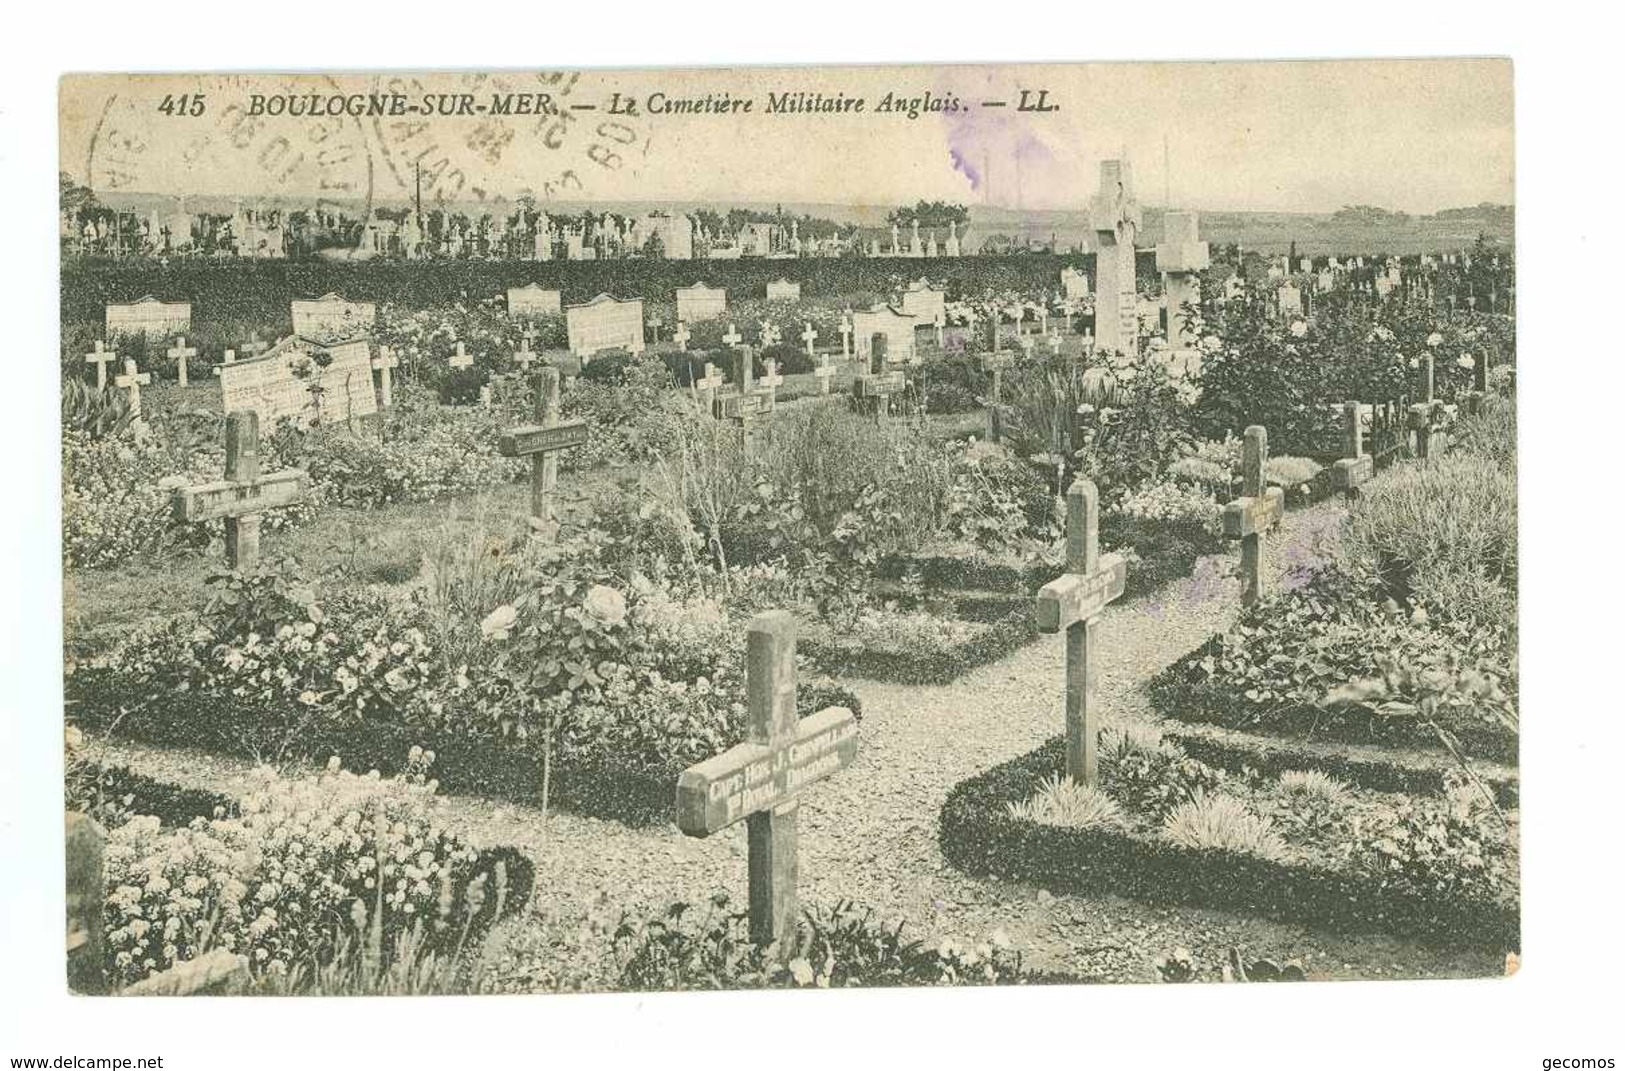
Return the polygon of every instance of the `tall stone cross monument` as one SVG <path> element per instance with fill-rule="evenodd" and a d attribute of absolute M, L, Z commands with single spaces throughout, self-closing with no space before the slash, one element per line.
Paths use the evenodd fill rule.
<path fill-rule="evenodd" d="M 851 710 L 832 706 L 798 721 L 794 617 L 786 611 L 775 611 L 757 615 L 748 625 L 746 677 L 748 720 L 747 741 L 683 771 L 677 784 L 676 813 L 678 829 L 689 836 L 706 837 L 743 819 L 747 825 L 750 938 L 761 946 L 783 941 L 794 933 L 797 913 L 797 844 L 799 797 L 804 790 L 854 762 L 858 748 L 857 722 Z"/>
<path fill-rule="evenodd" d="M 1131 163 L 1124 160 L 1103 160 L 1100 169 L 1100 190 L 1090 202 L 1090 218 L 1096 241 L 1096 345 L 1103 349 L 1120 351 L 1132 357 L 1137 356 L 1138 339 L 1137 318 L 1138 299 L 1135 274 L 1135 242 L 1142 223 L 1141 208 L 1135 199 Z"/>

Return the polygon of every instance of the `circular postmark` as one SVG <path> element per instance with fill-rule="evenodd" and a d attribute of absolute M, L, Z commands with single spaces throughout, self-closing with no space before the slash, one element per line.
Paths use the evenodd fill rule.
<path fill-rule="evenodd" d="M 371 217 L 374 195 L 374 159 L 362 118 L 323 102 L 300 110 L 301 114 L 269 114 L 254 100 L 272 98 L 333 102 L 346 91 L 329 76 L 257 75 L 203 75 L 185 79 L 167 77 L 161 82 L 132 79 L 128 88 L 109 94 L 100 108 L 88 139 L 84 164 L 87 186 L 99 193 L 161 193 L 179 197 L 216 196 L 242 200 L 279 199 L 312 211 L 366 220 Z"/>
<path fill-rule="evenodd" d="M 380 163 L 378 182 L 386 197 L 438 205 L 480 205 L 499 208 L 525 196 L 536 202 L 582 201 L 592 197 L 607 176 L 637 166 L 648 153 L 651 135 L 643 115 L 612 114 L 592 90 L 590 77 L 578 71 L 419 73 L 382 73 L 373 77 L 367 92 L 404 100 L 402 114 L 372 115 L 368 120 Z"/>

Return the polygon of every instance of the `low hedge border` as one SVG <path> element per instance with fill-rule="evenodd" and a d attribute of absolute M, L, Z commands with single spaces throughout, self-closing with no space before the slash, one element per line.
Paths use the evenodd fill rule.
<path fill-rule="evenodd" d="M 1108 892 L 1150 902 L 1227 909 L 1341 931 L 1372 931 L 1418 938 L 1436 945 L 1519 948 L 1519 915 L 1516 903 L 1434 898 L 1388 888 L 1358 875 L 1306 864 L 1274 862 L 1224 851 L 1187 849 L 1141 834 L 1116 830 L 1075 830 L 1015 820 L 1008 813 L 1006 803 L 1026 798 L 1039 778 L 1064 770 L 1064 738 L 1057 737 L 1035 750 L 960 783 L 951 790 L 940 814 L 939 844 L 948 861 L 969 874 L 1032 883 L 1054 892 L 1082 894 Z"/>
<path fill-rule="evenodd" d="M 540 804 L 544 762 L 537 752 L 487 739 L 378 721 L 270 723 L 249 706 L 216 704 L 189 694 L 178 694 L 159 717 L 149 710 L 123 715 L 110 724 L 86 707 L 69 711 L 79 725 L 123 738 L 161 746 L 196 748 L 219 754 L 255 760 L 268 757 L 321 764 L 336 754 L 349 770 L 378 770 L 387 776 L 401 772 L 413 745 L 436 753 L 432 773 L 445 793 L 533 804 Z M 615 820 L 631 826 L 658 825 L 672 820 L 677 780 L 684 767 L 643 768 L 600 762 L 566 762 L 555 759 L 549 773 L 549 806 L 592 817 Z M 849 690 L 825 684 L 800 690 L 802 717 L 828 706 L 847 706 L 861 718 L 861 701 Z"/>
<path fill-rule="evenodd" d="M 1253 716 L 1246 712 L 1238 715 L 1227 701 L 1230 694 L 1223 688 L 1190 682 L 1183 673 L 1183 667 L 1192 660 L 1219 653 L 1224 637 L 1215 635 L 1191 652 L 1173 661 L 1149 680 L 1147 688 L 1153 710 L 1163 718 L 1179 723 L 1213 725 L 1236 731 L 1244 731 L 1237 722 Z M 1271 711 L 1272 720 L 1278 725 L 1313 727 L 1321 740 L 1347 744 L 1383 744 L 1375 734 L 1388 723 L 1375 714 L 1353 722 L 1327 719 L 1327 712 L 1310 704 L 1291 705 L 1284 705 Z M 1486 726 L 1480 731 L 1471 726 L 1457 731 L 1465 752 L 1472 758 L 1511 766 L 1517 763 L 1518 747 L 1516 739 L 1509 739 Z M 1283 744 L 1312 743 L 1307 732 L 1295 738 L 1269 726 L 1261 726 L 1264 735 L 1280 740 Z M 1427 747 L 1428 737 L 1421 735 L 1411 738 L 1390 737 L 1390 744 L 1404 748 Z"/>
<path fill-rule="evenodd" d="M 133 813 L 157 817 L 163 827 L 185 827 L 198 818 L 211 819 L 219 812 L 228 816 L 238 814 L 239 802 L 228 794 L 182 785 L 152 777 L 123 765 L 108 766 L 93 762 L 86 765 L 86 775 L 94 778 L 103 791 Z M 502 905 L 502 918 L 515 917 L 528 904 L 535 887 L 535 865 L 526 855 L 510 845 L 480 849 L 469 878 L 486 872 L 491 888 L 495 888 L 495 872 L 500 863 L 506 875 L 506 892 Z M 497 905 L 494 897 L 487 900 L 480 913 L 471 920 L 471 925 L 480 931 L 492 921 Z M 128 796 L 130 803 L 121 804 Z"/>
<path fill-rule="evenodd" d="M 836 676 L 903 684 L 926 685 L 948 685 L 972 670 L 999 660 L 1039 636 L 1032 606 L 1024 605 L 987 624 L 977 635 L 962 642 L 928 652 L 911 652 L 868 648 L 855 639 L 818 630 L 804 632 L 799 643 L 807 653 Z"/>
<path fill-rule="evenodd" d="M 1330 745 L 1307 740 L 1292 740 L 1202 724 L 1190 723 L 1162 729 L 1164 738 L 1178 745 L 1186 754 L 1208 764 L 1234 771 L 1246 766 L 1272 776 L 1288 770 L 1318 769 L 1355 785 L 1379 791 L 1418 794 L 1441 794 L 1445 772 L 1457 768 L 1447 753 L 1364 745 Z M 1511 808 L 1519 806 L 1518 771 L 1505 766 L 1474 760 L 1471 769 L 1493 791 L 1500 806 Z"/>

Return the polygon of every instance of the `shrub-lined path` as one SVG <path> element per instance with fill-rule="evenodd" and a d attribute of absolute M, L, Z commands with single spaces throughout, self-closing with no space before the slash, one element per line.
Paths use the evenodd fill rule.
<path fill-rule="evenodd" d="M 1048 636 L 945 687 L 849 682 L 864 702 L 859 759 L 852 767 L 814 787 L 802 801 L 801 890 L 802 902 L 831 905 L 844 898 L 872 907 L 881 921 L 906 921 L 905 935 L 976 942 L 1001 929 L 1033 966 L 1115 981 L 1153 981 L 1152 960 L 1177 946 L 1188 947 L 1204 967 L 1216 965 L 1231 945 L 1255 957 L 1301 958 L 1313 976 L 1345 978 L 1484 976 L 1502 969 L 1494 952 L 1441 951 L 1375 934 L 1343 936 L 1221 911 L 1153 906 L 1113 896 L 1054 895 L 1019 883 L 973 879 L 947 865 L 937 845 L 938 813 L 950 789 L 961 780 L 1032 749 L 1062 730 L 1063 639 Z M 501 972 L 508 986 L 549 989 L 558 976 L 580 978 L 581 968 L 564 962 L 587 953 L 568 936 L 603 893 L 612 909 L 647 915 L 678 899 L 698 904 L 722 890 L 742 909 L 747 882 L 743 825 L 701 841 L 685 837 L 672 826 L 636 830 L 613 822 L 509 804 L 456 796 L 444 802 L 451 825 L 487 844 L 512 844 L 534 857 L 537 889 L 527 918 L 509 929 Z M 1191 575 L 1146 596 L 1108 608 L 1100 628 L 1099 691 L 1107 723 L 1152 719 L 1143 688 L 1151 676 L 1235 620 L 1240 602 L 1233 555 L 1203 559 Z M 100 740 L 91 755 L 175 781 L 229 791 L 245 763 Z M 1326 555 L 1343 510 L 1335 501 L 1288 513 L 1265 559 L 1278 581 L 1292 570 Z"/>

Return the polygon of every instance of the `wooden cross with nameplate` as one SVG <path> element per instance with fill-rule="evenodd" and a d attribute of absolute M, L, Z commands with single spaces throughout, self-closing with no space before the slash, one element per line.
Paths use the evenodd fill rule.
<path fill-rule="evenodd" d="M 1035 608 L 1039 632 L 1049 634 L 1066 631 L 1065 709 L 1067 748 L 1067 775 L 1074 783 L 1097 785 L 1097 741 L 1100 719 L 1096 701 L 1095 628 L 1107 605 L 1123 595 L 1126 587 L 1127 562 L 1120 554 L 1099 554 L 1099 492 L 1094 482 L 1079 476 L 1067 490 L 1066 573 L 1041 587 Z"/>
<path fill-rule="evenodd" d="M 377 354 L 370 359 L 369 363 L 371 368 L 379 373 L 380 391 L 380 407 L 389 409 L 392 405 L 392 371 L 400 363 L 389 346 L 380 346 Z"/>
<path fill-rule="evenodd" d="M 1253 425 L 1244 431 L 1242 497 L 1227 504 L 1223 514 L 1224 536 L 1241 540 L 1241 598 L 1243 607 L 1251 607 L 1267 594 L 1268 584 L 1263 558 L 1265 532 L 1280 521 L 1284 514 L 1284 494 L 1280 487 L 1264 487 L 1264 472 L 1268 457 L 1267 432 L 1263 426 Z"/>
<path fill-rule="evenodd" d="M 184 335 L 177 338 L 176 344 L 166 351 L 166 355 L 176 361 L 178 382 L 179 387 L 187 387 L 189 383 L 189 358 L 197 356 L 198 350 L 194 347 L 188 347 Z"/>
<path fill-rule="evenodd" d="M 883 333 L 875 333 L 870 340 L 870 371 L 855 377 L 854 389 L 858 398 L 874 399 L 876 420 L 883 423 L 889 418 L 890 397 L 903 391 L 907 384 L 902 370 L 887 371 L 887 336 Z"/>
<path fill-rule="evenodd" d="M 1373 477 L 1375 473 L 1375 459 L 1364 452 L 1363 441 L 1362 406 L 1358 401 L 1345 402 L 1343 409 L 1343 456 L 1334 462 L 1331 480 L 1334 489 L 1343 491 L 1350 500 L 1355 496 L 1360 485 Z"/>
<path fill-rule="evenodd" d="M 226 419 L 226 471 L 224 480 L 176 489 L 173 500 L 174 514 L 181 523 L 196 523 L 225 518 L 225 555 L 229 569 L 247 571 L 256 566 L 259 555 L 259 514 L 265 510 L 302 501 L 309 487 L 309 475 L 301 469 L 286 469 L 261 476 L 259 460 L 259 416 L 253 409 L 231 412 Z"/>
<path fill-rule="evenodd" d="M 1002 373 L 1014 365 L 1014 355 L 1005 349 L 983 355 L 982 368 L 991 375 L 990 394 L 988 404 L 989 438 L 992 443 L 999 443 L 1002 433 Z"/>
<path fill-rule="evenodd" d="M 536 382 L 535 409 L 536 423 L 518 426 L 504 431 L 499 440 L 499 453 L 506 457 L 529 457 L 532 463 L 531 528 L 542 540 L 552 541 L 557 531 L 555 500 L 559 451 L 584 445 L 589 437 L 586 420 L 561 420 L 560 373 L 558 367 L 544 366 L 539 371 Z"/>
<path fill-rule="evenodd" d="M 747 831 L 750 936 L 755 943 L 765 946 L 778 942 L 783 952 L 795 930 L 797 911 L 797 852 L 799 799 L 804 789 L 854 763 L 858 748 L 857 720 L 849 708 L 830 707 L 798 721 L 794 617 L 786 611 L 773 611 L 755 616 L 748 625 L 746 683 L 749 722 L 746 741 L 681 773 L 676 792 L 676 824 L 685 835 L 703 838 L 745 819 Z"/>
<path fill-rule="evenodd" d="M 447 359 L 450 367 L 457 370 L 465 369 L 473 365 L 474 361 L 473 356 L 467 353 L 463 342 L 458 340 L 453 354 Z"/>

